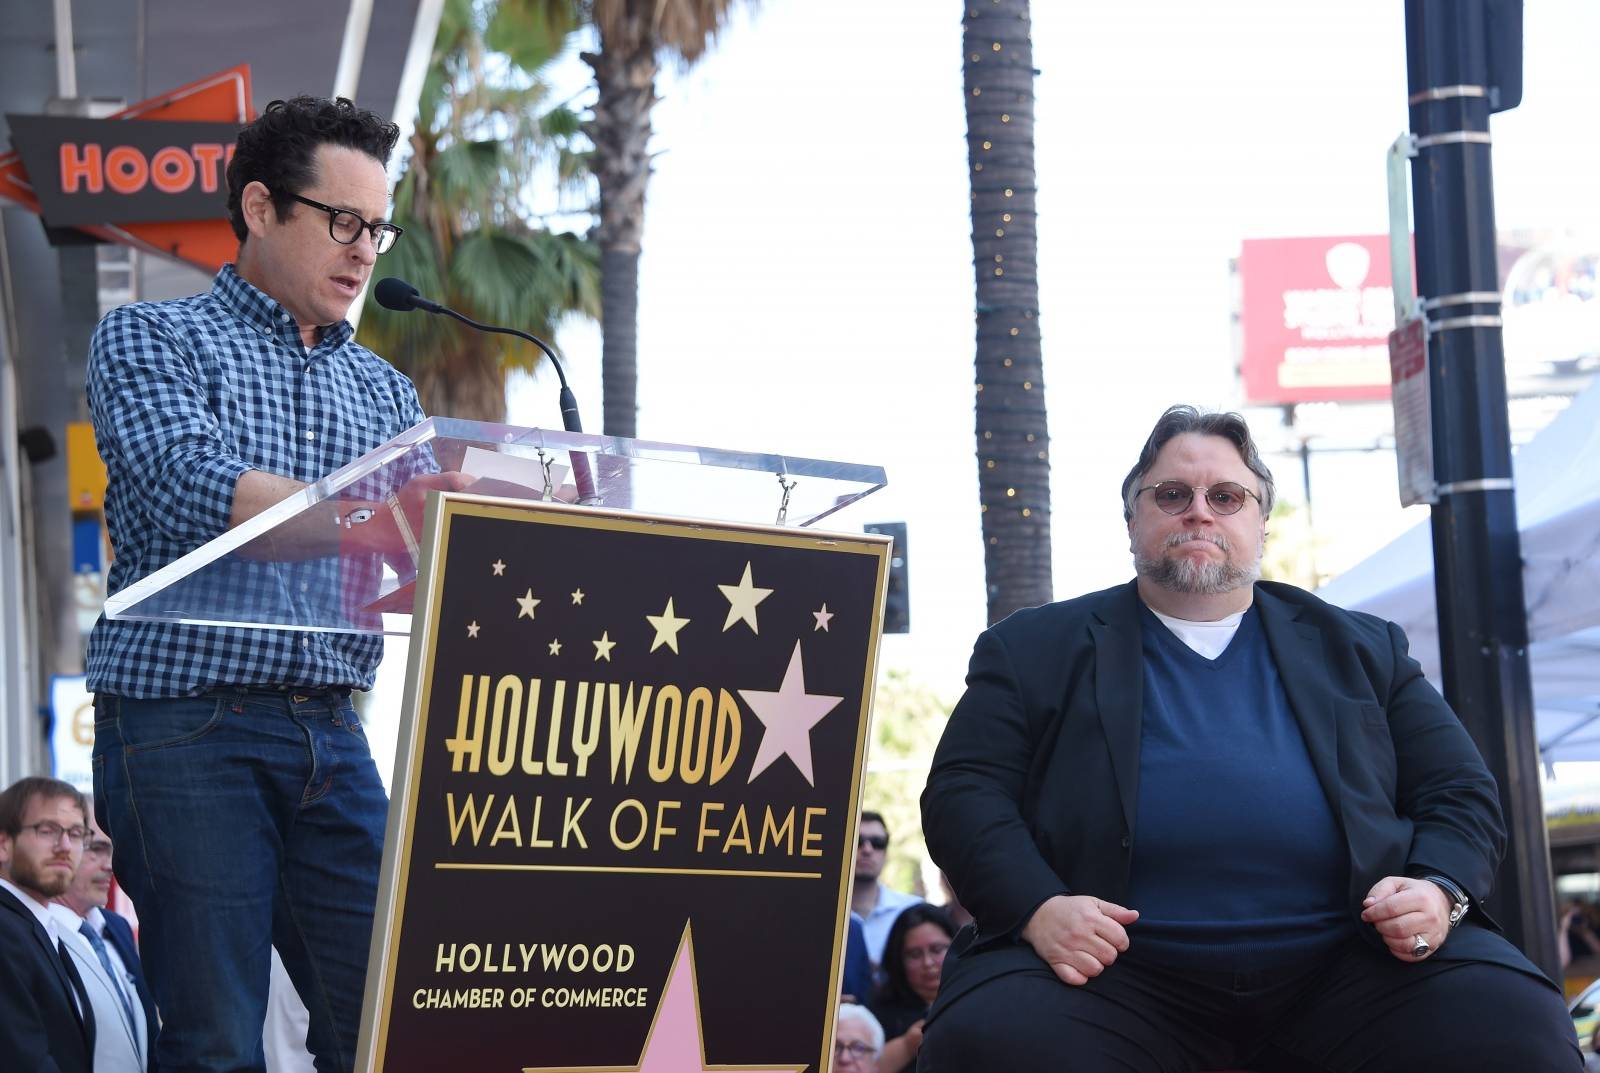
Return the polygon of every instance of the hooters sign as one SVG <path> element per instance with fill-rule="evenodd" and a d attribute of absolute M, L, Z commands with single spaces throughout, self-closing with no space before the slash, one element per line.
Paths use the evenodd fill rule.
<path fill-rule="evenodd" d="M 140 103 L 104 119 L 8 114 L 15 150 L 0 156 L 0 195 L 38 213 L 50 228 L 74 228 L 101 239 L 167 255 L 213 272 L 236 254 L 237 242 L 227 221 L 225 173 L 239 127 L 252 118 L 249 69 L 243 64 Z"/>

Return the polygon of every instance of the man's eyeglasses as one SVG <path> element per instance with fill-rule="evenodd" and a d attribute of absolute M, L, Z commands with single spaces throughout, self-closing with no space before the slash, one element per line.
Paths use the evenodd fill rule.
<path fill-rule="evenodd" d="M 370 223 L 352 210 L 335 208 L 293 193 L 286 195 L 293 200 L 307 206 L 327 212 L 329 216 L 329 234 L 337 242 L 348 245 L 355 243 L 364 229 L 371 235 L 375 254 L 382 254 L 390 250 L 403 232 L 403 228 L 391 223 Z"/>
<path fill-rule="evenodd" d="M 51 845 L 57 844 L 64 833 L 71 844 L 82 844 L 91 832 L 84 826 L 65 827 L 53 821 L 42 821 L 37 823 L 21 826 L 20 830 L 32 830 L 38 838 Z"/>
<path fill-rule="evenodd" d="M 1148 491 L 1152 492 L 1152 500 L 1159 509 L 1170 515 L 1180 515 L 1190 507 L 1195 493 L 1202 493 L 1211 511 L 1219 515 L 1231 515 L 1238 512 L 1249 498 L 1255 498 L 1260 504 L 1260 497 L 1237 483 L 1223 482 L 1209 486 L 1190 486 L 1181 481 L 1171 480 L 1137 489 L 1135 495 Z"/>
<path fill-rule="evenodd" d="M 85 844 L 84 851 L 86 855 L 109 858 L 112 852 L 113 847 L 110 841 L 102 839 L 94 839 Z"/>
<path fill-rule="evenodd" d="M 869 847 L 880 852 L 885 851 L 888 845 L 889 841 L 886 836 L 860 835 L 858 839 L 858 847 Z"/>
<path fill-rule="evenodd" d="M 857 1041 L 836 1041 L 833 1050 L 834 1058 L 839 1059 L 848 1059 L 854 1062 L 858 1062 L 875 1058 L 877 1053 L 871 1045 Z"/>

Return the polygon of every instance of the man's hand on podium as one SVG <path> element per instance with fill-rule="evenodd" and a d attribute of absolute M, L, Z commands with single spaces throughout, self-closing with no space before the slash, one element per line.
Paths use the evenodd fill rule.
<path fill-rule="evenodd" d="M 1021 936 L 1066 984 L 1080 987 L 1112 964 L 1120 952 L 1126 951 L 1131 943 L 1124 928 L 1138 920 L 1138 911 L 1090 896 L 1057 895 L 1048 899 L 1038 907 L 1022 930 Z"/>
<path fill-rule="evenodd" d="M 342 549 L 346 551 L 373 552 L 396 564 L 405 564 L 414 569 L 417 544 L 421 537 L 427 493 L 431 491 L 459 491 L 474 483 L 476 477 L 454 471 L 423 474 L 411 479 L 385 502 L 347 502 L 341 505 Z"/>

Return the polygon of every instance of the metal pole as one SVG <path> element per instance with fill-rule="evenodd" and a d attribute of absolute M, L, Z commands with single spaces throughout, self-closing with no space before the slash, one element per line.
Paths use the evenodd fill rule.
<path fill-rule="evenodd" d="M 1412 170 L 1418 285 L 1430 323 L 1430 390 L 1438 500 L 1431 514 L 1444 695 L 1472 735 L 1497 781 L 1509 832 L 1509 848 L 1484 907 L 1504 926 L 1508 938 L 1555 980 L 1561 977 L 1556 951 L 1554 902 L 1534 729 L 1519 537 L 1513 494 L 1490 155 L 1489 5 L 1483 0 L 1406 0 L 1409 116 L 1419 152 Z"/>

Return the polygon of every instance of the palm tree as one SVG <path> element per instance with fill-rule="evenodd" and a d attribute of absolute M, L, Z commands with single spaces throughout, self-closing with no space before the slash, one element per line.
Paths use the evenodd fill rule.
<path fill-rule="evenodd" d="M 1048 440 L 1039 324 L 1031 23 L 1028 0 L 992 0 L 963 4 L 963 51 L 976 286 L 976 427 L 988 615 L 991 624 L 1019 608 L 1046 602 L 1052 598 Z"/>
<path fill-rule="evenodd" d="M 656 102 L 655 81 L 661 56 L 673 57 L 687 67 L 701 57 L 725 23 L 734 0 L 581 0 L 582 11 L 598 32 L 599 50 L 581 56 L 594 70 L 598 95 L 591 120 L 583 126 L 593 144 L 592 168 L 599 185 L 599 222 L 591 236 L 600 246 L 602 346 L 603 427 L 607 435 L 636 436 L 638 266 L 650 165 L 651 110 Z"/>
<path fill-rule="evenodd" d="M 500 0 L 499 4 L 447 0 L 410 145 L 411 157 L 395 196 L 395 219 L 407 232 L 378 268 L 411 281 L 423 293 L 483 322 L 518 327 L 548 338 L 562 315 L 574 311 L 593 316 L 599 313 L 598 266 L 593 245 L 576 235 L 545 230 L 527 204 L 533 178 L 552 171 L 566 192 L 583 195 L 587 161 L 571 144 L 579 132 L 579 117 L 568 107 L 551 104 L 538 70 L 555 57 L 577 22 L 562 18 L 559 6 L 528 0 Z M 362 316 L 360 341 L 390 358 L 414 379 L 426 413 L 497 422 L 506 419 L 505 370 L 532 368 L 540 355 L 530 345 L 506 336 L 479 334 L 441 317 L 393 313 L 369 299 Z"/>

